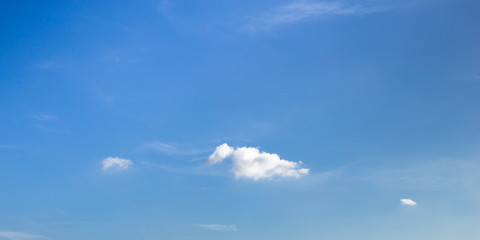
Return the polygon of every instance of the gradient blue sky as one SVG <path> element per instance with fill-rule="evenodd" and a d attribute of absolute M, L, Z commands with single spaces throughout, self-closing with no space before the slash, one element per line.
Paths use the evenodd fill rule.
<path fill-rule="evenodd" d="M 144 1 L 1 1 L 0 23 L 0 239 L 12 240 L 41 239 L 70 240 L 192 239 L 359 240 L 452 239 L 477 240 L 480 232 L 480 2 L 476 0 L 394 0 L 342 1 L 287 0 L 203 1 L 148 0 Z M 223 143 L 236 147 L 254 147 L 309 169 L 309 173 L 297 177 L 278 175 L 259 179 L 235 177 L 236 157 L 209 165 L 206 160 Z M 125 159 L 131 163 L 119 168 L 102 169 L 102 161 L 109 157 Z M 416 206 L 402 205 L 400 199 L 415 200 Z"/>

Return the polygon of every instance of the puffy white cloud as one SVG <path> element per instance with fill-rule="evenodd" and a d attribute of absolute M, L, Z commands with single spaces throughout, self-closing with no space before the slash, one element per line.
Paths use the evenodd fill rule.
<path fill-rule="evenodd" d="M 214 152 L 210 155 L 207 161 L 208 163 L 213 164 L 221 162 L 232 154 L 234 150 L 234 148 L 229 146 L 228 144 L 224 143 L 216 148 Z"/>
<path fill-rule="evenodd" d="M 101 163 L 102 163 L 102 170 L 106 172 L 109 171 L 120 171 L 128 169 L 129 167 L 133 165 L 133 163 L 131 160 L 119 158 L 117 157 L 106 157 L 108 158 L 103 159 Z"/>
<path fill-rule="evenodd" d="M 236 232 L 237 230 L 237 229 L 236 225 L 232 225 L 214 224 L 195 224 L 194 226 L 201 228 L 202 228 L 215 231 L 232 231 Z"/>
<path fill-rule="evenodd" d="M 216 149 L 209 157 L 207 161 L 208 163 L 213 164 L 222 162 L 226 158 L 230 157 L 233 164 L 232 171 L 236 179 L 237 178 L 243 178 L 256 180 L 263 179 L 267 179 L 275 177 L 293 177 L 297 178 L 309 173 L 309 169 L 299 167 L 303 162 L 294 162 L 281 159 L 277 154 L 262 152 L 257 148 L 251 147 L 240 147 L 234 148 L 225 143 L 216 148 Z"/>
<path fill-rule="evenodd" d="M 407 198 L 408 199 L 400 199 L 401 204 L 403 205 L 414 206 L 418 204 L 416 202 L 412 200 Z"/>

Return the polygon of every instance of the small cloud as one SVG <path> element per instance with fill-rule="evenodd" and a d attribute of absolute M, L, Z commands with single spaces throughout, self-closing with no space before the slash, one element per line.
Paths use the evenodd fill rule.
<path fill-rule="evenodd" d="M 276 177 L 293 177 L 298 178 L 309 173 L 309 169 L 304 168 L 300 168 L 302 162 L 293 162 L 282 159 L 276 154 L 261 152 L 258 148 L 250 147 L 240 147 L 234 148 L 229 146 L 225 143 L 216 148 L 216 149 L 209 157 L 206 163 L 215 164 L 222 162 L 226 158 L 230 157 L 233 164 L 232 171 L 237 179 L 242 178 L 257 180 L 264 179 L 268 179 Z"/>
<path fill-rule="evenodd" d="M 64 66 L 56 62 L 52 61 L 47 61 L 45 62 L 44 62 L 38 65 L 39 68 L 47 70 L 54 69 L 62 68 Z"/>
<path fill-rule="evenodd" d="M 0 239 L 15 240 L 25 240 L 44 239 L 49 239 L 49 238 L 44 236 L 26 233 L 22 232 L 4 231 L 0 231 Z"/>
<path fill-rule="evenodd" d="M 195 227 L 197 227 L 214 231 L 223 231 L 236 232 L 237 230 L 237 226 L 235 225 L 231 225 L 213 224 L 194 224 Z"/>
<path fill-rule="evenodd" d="M 407 198 L 408 199 L 400 199 L 401 204 L 404 205 L 412 206 L 416 206 L 417 204 L 416 202 L 412 200 Z"/>
<path fill-rule="evenodd" d="M 102 166 L 102 170 L 105 172 L 120 171 L 126 170 L 127 169 L 133 165 L 133 163 L 131 160 L 119 158 L 117 157 L 108 157 L 101 161 Z"/>
<path fill-rule="evenodd" d="M 47 114 L 45 114 L 41 113 L 43 114 L 38 114 L 32 117 L 35 119 L 41 121 L 51 121 L 58 120 L 58 117 L 53 115 Z"/>
<path fill-rule="evenodd" d="M 317 17 L 323 17 L 343 15 L 348 15 L 363 14 L 383 11 L 388 8 L 374 7 L 368 7 L 357 5 L 346 5 L 342 3 L 333 1 L 320 1 L 298 0 L 285 5 L 273 9 L 263 14 L 257 16 L 251 17 L 250 22 L 245 27 L 246 30 L 251 31 L 268 30 L 282 25 L 289 24 Z"/>

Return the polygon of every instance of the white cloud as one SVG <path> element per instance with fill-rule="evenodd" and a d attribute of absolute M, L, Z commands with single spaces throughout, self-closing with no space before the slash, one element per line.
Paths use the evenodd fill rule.
<path fill-rule="evenodd" d="M 202 228 L 215 231 L 231 231 L 236 232 L 237 230 L 237 226 L 235 225 L 231 225 L 213 224 L 195 224 L 194 226 L 201 228 Z"/>
<path fill-rule="evenodd" d="M 21 232 L 5 231 L 0 231 L 0 239 L 17 240 L 24 240 L 43 239 L 49 239 L 49 238 L 44 236 L 31 234 Z"/>
<path fill-rule="evenodd" d="M 233 164 L 232 171 L 236 178 L 244 178 L 256 180 L 263 179 L 267 179 L 275 177 L 293 177 L 297 178 L 309 173 L 309 169 L 299 167 L 303 162 L 293 162 L 282 159 L 276 154 L 261 152 L 258 148 L 250 147 L 241 147 L 233 148 L 224 143 L 216 148 L 216 149 L 208 158 L 207 163 L 214 164 L 222 162 L 226 158 L 230 157 Z"/>
<path fill-rule="evenodd" d="M 245 28 L 250 31 L 267 30 L 281 25 L 293 23 L 316 17 L 322 17 L 340 15 L 349 15 L 371 13 L 385 10 L 387 8 L 375 7 L 368 7 L 357 5 L 347 5 L 340 2 L 330 1 L 321 1 L 297 0 L 285 5 L 273 9 L 263 14 L 251 18 L 251 21 L 247 24 Z"/>
<path fill-rule="evenodd" d="M 133 165 L 133 163 L 131 160 L 119 158 L 117 157 L 108 157 L 101 161 L 103 168 L 102 166 L 102 170 L 106 172 L 109 171 L 120 171 L 128 169 L 129 167 Z"/>
<path fill-rule="evenodd" d="M 216 148 L 216 149 L 209 157 L 207 161 L 208 163 L 213 164 L 221 162 L 232 154 L 234 150 L 234 148 L 229 146 L 228 144 L 224 143 Z"/>
<path fill-rule="evenodd" d="M 414 206 L 418 204 L 416 202 L 412 200 L 407 198 L 408 199 L 400 199 L 401 204 L 403 205 Z"/>

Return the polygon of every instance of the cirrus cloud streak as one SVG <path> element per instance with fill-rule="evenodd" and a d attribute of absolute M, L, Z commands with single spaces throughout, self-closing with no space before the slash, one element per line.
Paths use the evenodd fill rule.
<path fill-rule="evenodd" d="M 338 1 L 321 1 L 301 0 L 297 0 L 282 6 L 277 7 L 271 10 L 259 15 L 251 17 L 249 23 L 245 25 L 245 30 L 253 32 L 263 30 L 269 30 L 279 26 L 294 23 L 313 18 L 320 17 L 340 16 L 365 14 L 384 11 L 390 8 L 387 7 L 374 6 L 366 6 L 358 4 L 351 5 Z"/>

